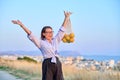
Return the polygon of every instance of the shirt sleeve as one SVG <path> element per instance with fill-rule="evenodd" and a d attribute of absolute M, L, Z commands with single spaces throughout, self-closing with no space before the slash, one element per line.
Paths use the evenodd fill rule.
<path fill-rule="evenodd" d="M 27 36 L 29 39 L 30 40 L 39 48 L 40 48 L 40 40 L 38 40 L 36 36 L 35 37 L 31 31 L 31 34 L 27 35 Z"/>
<path fill-rule="evenodd" d="M 65 33 L 65 29 L 62 25 L 58 32 L 54 39 L 55 39 L 56 43 L 59 44 L 63 37 Z"/>

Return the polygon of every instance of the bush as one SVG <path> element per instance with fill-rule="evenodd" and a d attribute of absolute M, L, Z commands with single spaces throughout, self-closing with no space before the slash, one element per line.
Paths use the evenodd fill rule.
<path fill-rule="evenodd" d="M 114 65 L 114 70 L 120 71 L 120 63 L 118 63 L 115 67 Z"/>
<path fill-rule="evenodd" d="M 19 57 L 18 56 L 17 60 L 23 60 L 23 58 Z"/>
<path fill-rule="evenodd" d="M 37 61 L 29 57 L 26 56 L 22 58 L 20 57 L 18 57 L 17 60 L 25 60 L 25 61 L 37 63 Z"/>

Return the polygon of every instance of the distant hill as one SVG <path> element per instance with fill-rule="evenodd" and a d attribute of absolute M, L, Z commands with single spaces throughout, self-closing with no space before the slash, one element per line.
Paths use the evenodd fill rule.
<path fill-rule="evenodd" d="M 0 55 L 29 55 L 34 56 L 41 55 L 43 54 L 39 51 L 3 51 L 5 52 L 0 52 Z M 80 56 L 80 53 L 75 51 L 60 51 L 58 52 L 60 56 Z"/>
<path fill-rule="evenodd" d="M 31 55 L 32 56 L 41 55 L 41 52 L 39 51 L 3 51 L 5 52 L 0 52 L 0 55 Z"/>

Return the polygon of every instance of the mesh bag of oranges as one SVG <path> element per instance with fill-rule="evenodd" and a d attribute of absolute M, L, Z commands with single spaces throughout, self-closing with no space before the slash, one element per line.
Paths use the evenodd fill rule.
<path fill-rule="evenodd" d="M 75 36 L 72 30 L 72 27 L 70 19 L 69 19 L 66 29 L 66 31 L 64 37 L 62 39 L 63 42 L 66 43 L 73 43 L 74 42 L 74 38 Z"/>

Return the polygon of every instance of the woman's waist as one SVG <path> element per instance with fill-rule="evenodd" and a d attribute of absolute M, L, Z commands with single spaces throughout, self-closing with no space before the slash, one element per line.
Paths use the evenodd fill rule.
<path fill-rule="evenodd" d="M 52 57 L 57 57 L 58 59 L 59 55 L 55 54 L 55 55 L 48 54 L 50 55 L 43 54 L 43 58 L 45 59 L 54 58 Z"/>
<path fill-rule="evenodd" d="M 45 60 L 50 60 L 54 57 L 47 57 L 45 58 L 43 59 Z M 58 59 L 60 58 L 56 56 L 54 58 Z"/>

